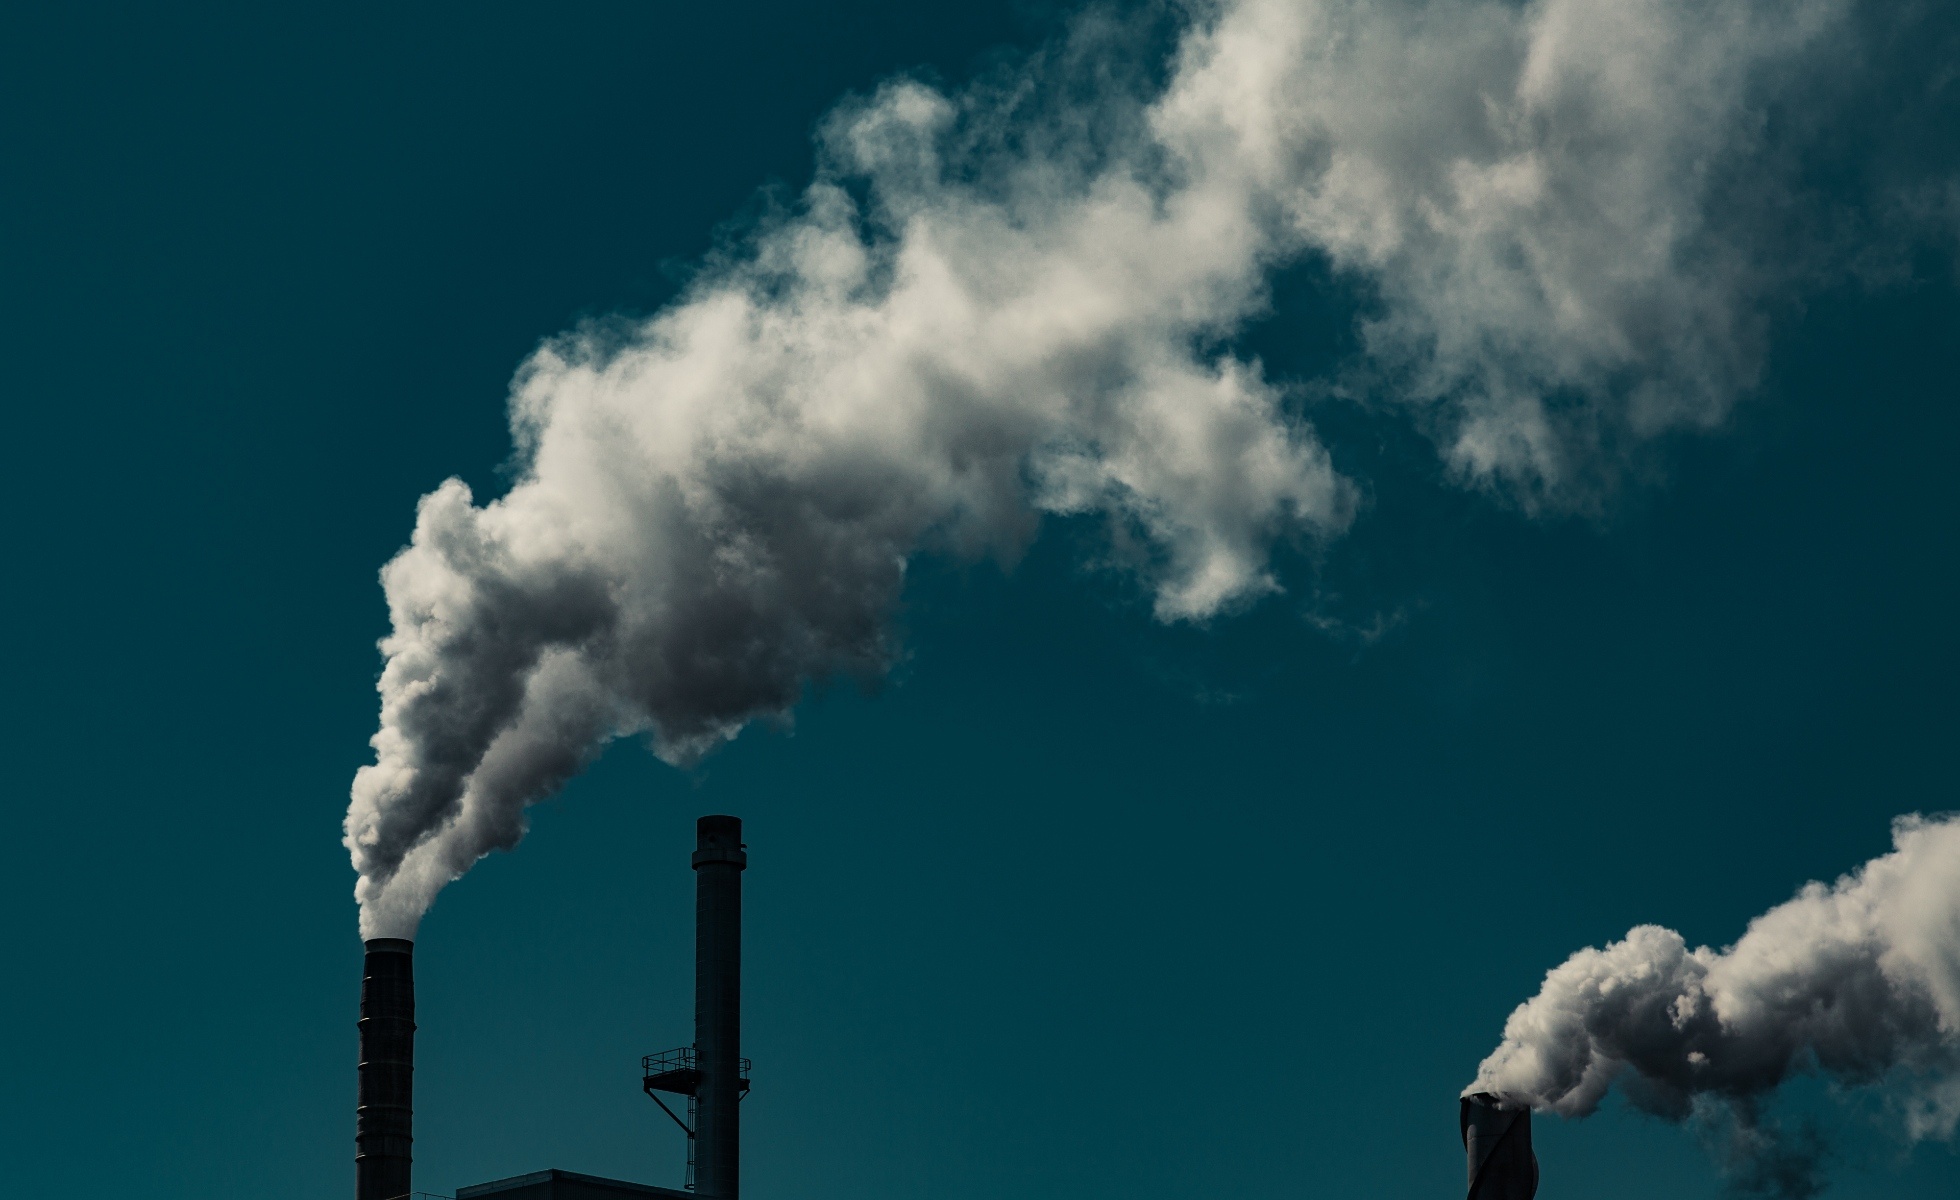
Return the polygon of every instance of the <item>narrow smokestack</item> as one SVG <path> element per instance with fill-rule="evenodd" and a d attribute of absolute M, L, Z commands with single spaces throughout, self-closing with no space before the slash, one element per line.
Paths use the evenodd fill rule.
<path fill-rule="evenodd" d="M 739 817 L 706 815 L 697 821 L 697 848 L 691 860 L 697 875 L 696 1048 L 700 1073 L 695 1141 L 695 1191 L 706 1200 L 737 1200 L 739 1163 L 741 875 L 747 864 Z"/>
<path fill-rule="evenodd" d="M 360 1046 L 357 1122 L 357 1200 L 392 1200 L 410 1193 L 412 1146 L 412 1089 L 414 1020 L 413 943 L 402 938 L 378 938 L 367 941 L 359 1018 Z"/>
<path fill-rule="evenodd" d="M 1467 1160 L 1468 1200 L 1532 1200 L 1538 1185 L 1538 1164 L 1531 1147 L 1530 1110 L 1526 1106 L 1501 1107 L 1499 1098 L 1488 1093 L 1478 1093 L 1461 1099 L 1460 1127 Z"/>

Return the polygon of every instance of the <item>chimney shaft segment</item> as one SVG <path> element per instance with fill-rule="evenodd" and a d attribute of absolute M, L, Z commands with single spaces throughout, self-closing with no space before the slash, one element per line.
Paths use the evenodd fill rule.
<path fill-rule="evenodd" d="M 378 938 L 366 942 L 359 1025 L 360 1046 L 356 1143 L 357 1200 L 392 1200 L 410 1193 L 412 1146 L 412 1090 L 414 1021 L 413 942 L 404 939 Z"/>
<path fill-rule="evenodd" d="M 691 860 L 697 877 L 696 1020 L 695 1048 L 701 1077 L 698 1087 L 695 1138 L 695 1191 L 704 1200 L 737 1200 L 739 1167 L 741 910 L 741 874 L 747 865 L 739 817 L 706 815 L 697 821 L 697 848 Z"/>

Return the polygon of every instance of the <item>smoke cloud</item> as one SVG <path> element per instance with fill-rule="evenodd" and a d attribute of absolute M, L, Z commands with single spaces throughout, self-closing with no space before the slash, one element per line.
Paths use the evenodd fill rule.
<path fill-rule="evenodd" d="M 1014 556 L 1048 513 L 1104 519 L 1166 621 L 1202 621 L 1277 591 L 1273 547 L 1339 536 L 1359 494 L 1317 439 L 1301 400 L 1233 342 L 1266 309 L 1272 272 L 1311 258 L 1373 296 L 1361 327 L 1364 359 L 1324 388 L 1412 414 L 1459 478 L 1539 505 L 1583 505 L 1630 447 L 1676 429 L 1717 425 L 1759 369 L 1763 296 L 1787 277 L 1794 152 L 1765 118 L 1845 19 L 1844 0 L 1589 0 L 1386 2 L 1231 0 L 1194 9 L 1154 85 L 1130 81 L 1096 21 L 1016 69 L 953 93 L 903 79 L 841 107 L 822 128 L 817 178 L 788 211 L 709 264 L 675 303 L 646 321 L 591 326 L 548 341 L 519 371 L 510 398 L 518 477 L 506 495 L 481 501 L 455 479 L 422 498 L 411 542 L 382 572 L 391 614 L 375 762 L 357 773 L 345 828 L 367 935 L 410 936 L 438 888 L 524 832 L 525 806 L 555 791 L 611 738 L 643 734 L 667 761 L 689 763 L 756 719 L 786 715 L 810 679 L 878 676 L 895 653 L 885 627 L 915 554 Z"/>
<path fill-rule="evenodd" d="M 1894 823 L 1895 850 L 1832 884 L 1810 883 L 1791 900 L 1756 918 L 1733 947 L 1689 949 L 1681 934 L 1656 926 L 1635 927 L 1622 941 L 1581 951 L 1548 974 L 1538 995 L 1511 1013 L 1501 1044 L 1483 1063 L 1465 1094 L 1483 1091 L 1567 1117 L 1589 1116 L 1616 1084 L 1633 1105 L 1664 1118 L 1695 1121 L 1708 1131 L 1735 1179 L 1746 1188 L 1779 1195 L 1808 1196 L 1820 1190 L 1821 1143 L 1814 1130 L 1781 1131 L 1763 1119 L 1762 1104 L 1772 1091 L 1796 1073 L 1816 1071 L 1846 1086 L 1883 1086 L 1909 1138 L 1950 1138 L 1960 1120 L 1960 817 L 1929 819 L 1910 815 Z"/>

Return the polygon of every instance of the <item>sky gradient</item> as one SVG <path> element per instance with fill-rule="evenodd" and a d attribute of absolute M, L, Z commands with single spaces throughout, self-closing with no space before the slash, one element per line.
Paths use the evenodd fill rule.
<path fill-rule="evenodd" d="M 1462 1185 L 1454 1100 L 1516 1006 L 1566 954 L 1652 921 L 1720 946 L 1768 906 L 1885 851 L 1893 815 L 1952 809 L 1955 404 L 1960 302 L 1950 242 L 1929 237 L 1879 278 L 1846 275 L 1769 305 L 1763 376 L 1715 431 L 1670 438 L 1610 500 L 1582 515 L 1540 514 L 1456 482 L 1409 423 L 1344 408 L 1314 414 L 1334 464 L 1368 492 L 1345 539 L 1278 554 L 1284 593 L 1202 625 L 1159 623 L 1134 578 L 1100 568 L 1101 526 L 1056 516 L 1013 569 L 928 556 L 914 563 L 898 617 L 905 657 L 881 688 L 820 687 L 785 728 L 755 727 L 687 772 L 623 742 L 544 807 L 519 852 L 492 856 L 440 897 L 418 940 L 417 1186 L 434 1192 L 547 1166 L 677 1185 L 683 1149 L 636 1084 L 637 1057 L 690 1037 L 692 818 L 733 811 L 749 823 L 746 1179 L 754 1197 L 1449 1195 Z M 72 1196 L 341 1197 L 350 1185 L 359 946 L 339 823 L 374 726 L 381 565 L 407 541 L 417 498 L 454 473 L 486 497 L 508 487 L 507 384 L 536 343 L 584 317 L 654 311 L 764 185 L 803 186 L 823 113 L 902 70 L 953 84 L 1055 34 L 1062 15 L 1029 5 L 783 7 L 592 3 L 550 13 L 475 6 L 199 9 L 167 16 L 103 6 L 5 17 L 5 139 L 28 184 L 0 196 L 14 438 L 8 500 L 10 934 L 11 1178 Z M 1693 1135 L 1611 1106 L 1586 1122 L 1539 1121 L 1544 1200 L 1723 1194 Z M 1276 279 L 1274 311 L 1243 337 L 1276 377 L 1312 378 L 1351 352 L 1364 295 L 1311 260 Z M 1951 1194 L 1960 1174 L 1950 1146 L 1905 1147 L 1810 1087 L 1789 1101 L 1830 1119 L 1835 1198 Z M 1952 143 L 1913 152 L 1952 165 Z"/>

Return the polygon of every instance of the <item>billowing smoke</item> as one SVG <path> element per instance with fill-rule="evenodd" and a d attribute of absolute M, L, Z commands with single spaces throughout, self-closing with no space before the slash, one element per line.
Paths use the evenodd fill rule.
<path fill-rule="evenodd" d="M 1589 0 L 1389 2 L 1229 0 L 1193 10 L 1163 70 L 1124 71 L 1096 21 L 1019 68 L 954 93 L 903 80 L 840 108 L 822 129 L 818 177 L 787 212 L 705 267 L 677 302 L 646 321 L 592 326 L 549 341 L 518 372 L 511 403 L 519 473 L 507 494 L 481 502 L 454 479 L 422 499 L 411 543 L 382 572 L 391 612 L 375 763 L 358 772 L 345 827 L 367 934 L 409 936 L 439 887 L 524 832 L 525 806 L 557 790 L 610 738 L 643 733 L 668 761 L 687 763 L 758 718 L 785 716 L 809 679 L 878 675 L 894 654 L 885 627 L 915 554 L 1014 555 L 1047 513 L 1100 517 L 1165 621 L 1204 620 L 1278 590 L 1272 547 L 1338 536 L 1357 497 L 1307 423 L 1303 399 L 1235 347 L 1234 336 L 1267 312 L 1269 277 L 1286 265 L 1315 260 L 1369 296 L 1360 360 L 1317 390 L 1413 413 L 1460 478 L 1538 504 L 1582 503 L 1629 444 L 1719 422 L 1759 368 L 1760 302 L 1793 260 L 1785 226 L 1797 156 L 1764 119 L 1844 16 L 1844 0 Z"/>
<path fill-rule="evenodd" d="M 1616 1085 L 1635 1107 L 1673 1120 L 1693 1119 L 1711 1133 L 1734 1176 L 1746 1189 L 1788 1196 L 1808 1196 L 1820 1189 L 1821 1142 L 1813 1129 L 1782 1130 L 1764 1120 L 1764 1106 L 1773 1091 L 1798 1072 L 1821 1072 L 1839 1084 L 1881 1089 L 1910 1138 L 1951 1138 L 1960 1119 L 1960 817 L 1929 819 L 1913 816 L 1894 822 L 1895 850 L 1832 884 L 1810 883 L 1791 900 L 1756 918 L 1733 947 L 1690 949 L 1679 933 L 1656 926 L 1635 927 L 1621 942 L 1579 952 L 1548 974 L 1538 995 L 1511 1013 L 1501 1045 L 1485 1060 L 1465 1094 L 1490 1091 L 1509 1101 L 1571 1117 L 1587 1117 Z"/>

